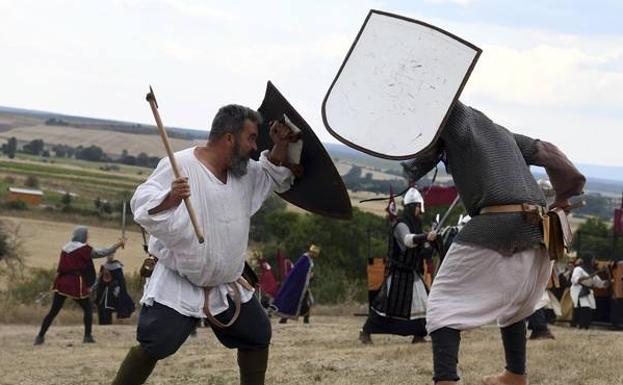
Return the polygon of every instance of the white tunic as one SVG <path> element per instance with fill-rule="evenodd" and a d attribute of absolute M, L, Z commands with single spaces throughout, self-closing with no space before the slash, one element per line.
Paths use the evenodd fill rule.
<path fill-rule="evenodd" d="M 594 294 L 592 289 L 588 289 L 591 291 L 587 296 L 579 297 L 579 295 L 583 285 L 590 287 L 597 287 L 601 288 L 605 287 L 605 281 L 596 276 L 591 279 L 588 279 L 582 282 L 582 285 L 578 282 L 582 278 L 589 277 L 589 275 L 580 265 L 574 268 L 571 279 L 572 285 L 570 289 L 570 293 L 574 307 L 588 307 L 592 309 L 596 309 L 596 304 Z"/>
<path fill-rule="evenodd" d="M 230 290 L 226 284 L 236 281 L 242 274 L 248 241 L 250 218 L 259 208 L 272 191 L 283 192 L 289 189 L 294 177 L 288 168 L 275 166 L 267 158 L 267 150 L 261 154 L 259 161 L 249 160 L 247 175 L 237 178 L 228 172 L 227 183 L 223 183 L 215 176 L 194 155 L 194 147 L 176 153 L 175 156 L 182 175 L 188 177 L 191 193 L 190 199 L 206 241 L 200 245 L 195 235 L 189 216 L 183 203 L 177 207 L 154 215 L 148 214 L 148 210 L 159 205 L 169 192 L 171 183 L 174 179 L 168 158 L 162 159 L 148 180 L 138 187 L 131 201 L 135 221 L 145 228 L 151 235 L 149 242 L 149 252 L 159 258 L 140 303 L 152 306 L 154 301 L 170 307 L 184 315 L 203 318 L 204 292 L 202 287 L 214 287 L 210 293 L 210 313 L 216 315 L 226 310 L 228 306 L 226 294 Z M 242 294 L 243 303 L 251 299 L 254 291 L 246 290 L 237 284 Z"/>
<path fill-rule="evenodd" d="M 462 330 L 472 329 L 495 321 L 501 327 L 509 326 L 528 317 L 534 312 L 535 306 L 542 296 L 551 272 L 551 264 L 545 250 L 541 248 L 524 250 L 509 256 L 482 247 L 454 242 L 448 252 L 433 283 L 428 300 L 427 319 L 427 329 L 429 333 L 441 328 L 446 327 Z"/>

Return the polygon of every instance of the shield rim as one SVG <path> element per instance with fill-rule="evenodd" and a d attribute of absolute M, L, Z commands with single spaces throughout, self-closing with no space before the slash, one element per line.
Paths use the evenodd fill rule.
<path fill-rule="evenodd" d="M 348 205 L 348 210 L 344 212 L 336 212 L 328 211 L 323 208 L 311 208 L 303 201 L 289 195 L 291 189 L 282 193 L 276 193 L 279 197 L 289 203 L 306 211 L 307 212 L 330 218 L 342 220 L 350 220 L 353 216 L 353 209 L 351 200 L 346 187 L 330 155 L 316 134 L 311 126 L 293 106 L 290 102 L 273 83 L 270 79 L 266 84 L 266 88 L 262 102 L 256 111 L 259 111 L 264 105 L 267 96 L 270 91 L 275 92 L 294 113 L 306 124 L 309 129 L 310 138 L 314 141 L 316 149 L 321 157 L 327 160 L 330 165 L 328 172 L 333 173 L 333 179 L 339 182 L 339 188 L 334 192 L 339 192 L 344 200 Z M 262 151 L 258 148 L 258 154 Z M 295 180 L 295 184 L 298 182 Z"/>
<path fill-rule="evenodd" d="M 393 160 L 405 160 L 414 158 L 416 155 L 429 149 L 435 145 L 441 133 L 441 128 L 444 127 L 452 109 L 456 103 L 466 84 L 483 50 L 471 43 L 443 29 L 421 21 L 400 15 L 378 10 L 371 9 L 365 19 L 347 54 L 342 63 L 322 102 L 321 111 L 322 119 L 326 129 L 334 137 L 346 145 L 352 148 L 372 156 Z M 437 129 L 435 136 L 430 144 L 415 153 L 406 155 L 388 155 L 371 150 L 358 145 L 344 138 L 332 129 L 327 119 L 326 112 L 326 103 L 337 81 L 360 38 L 372 14 L 376 14 L 395 18 L 424 26 L 440 32 L 457 41 L 475 50 L 476 53 L 455 95 L 453 100 L 440 125 Z"/>

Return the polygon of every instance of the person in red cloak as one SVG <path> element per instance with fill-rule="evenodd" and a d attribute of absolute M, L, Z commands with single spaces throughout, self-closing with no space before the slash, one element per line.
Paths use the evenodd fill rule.
<path fill-rule="evenodd" d="M 85 226 L 78 226 L 73 232 L 72 239 L 62 249 L 57 270 L 57 275 L 53 284 L 54 295 L 51 309 L 42 322 L 41 328 L 34 341 L 34 345 L 40 345 L 44 343 L 44 336 L 51 324 L 62 308 L 67 297 L 71 298 L 78 303 L 84 313 L 84 343 L 95 343 L 91 333 L 92 323 L 92 304 L 90 298 L 91 287 L 94 285 L 96 277 L 95 270 L 92 259 L 105 257 L 113 254 L 120 247 L 125 246 L 125 240 L 121 239 L 109 248 L 101 249 L 95 249 L 87 244 L 88 230 Z"/>

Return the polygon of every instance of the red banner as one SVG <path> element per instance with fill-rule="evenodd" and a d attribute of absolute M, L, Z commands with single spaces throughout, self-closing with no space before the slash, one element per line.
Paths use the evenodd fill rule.
<path fill-rule="evenodd" d="M 623 208 L 617 208 L 619 209 L 615 209 L 614 218 L 614 233 L 619 236 L 623 235 Z"/>
<path fill-rule="evenodd" d="M 444 205 L 448 206 L 452 203 L 458 194 L 454 186 L 445 187 L 434 185 L 429 192 L 429 187 L 424 187 L 419 189 L 424 197 L 425 207 L 431 207 L 435 206 Z"/>

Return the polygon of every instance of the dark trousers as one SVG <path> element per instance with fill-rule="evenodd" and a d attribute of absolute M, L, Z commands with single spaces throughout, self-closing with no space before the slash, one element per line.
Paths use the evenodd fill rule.
<path fill-rule="evenodd" d="M 576 321 L 578 328 L 583 329 L 589 329 L 592 322 L 593 310 L 589 307 L 578 307 L 574 309 Z"/>
<path fill-rule="evenodd" d="M 137 339 L 145 351 L 157 359 L 162 359 L 175 353 L 182 345 L 194 329 L 200 319 L 183 315 L 168 307 L 156 302 L 151 306 L 143 306 L 140 313 L 137 331 Z M 223 345 L 229 348 L 256 350 L 265 348 L 269 345 L 272 331 L 269 319 L 257 298 L 253 297 L 250 301 L 241 305 L 241 310 L 238 318 L 234 324 L 227 328 L 221 329 L 210 324 L 216 336 Z M 214 317 L 219 321 L 225 323 L 230 321 L 235 309 L 231 305 L 228 310 Z"/>
<path fill-rule="evenodd" d="M 126 357 L 113 381 L 113 385 L 134 385 L 143 384 L 151 373 L 157 361 L 173 354 L 177 351 L 196 327 L 200 320 L 196 318 L 185 316 L 170 308 L 156 302 L 151 306 L 143 306 L 139 318 L 137 333 L 137 339 L 140 345 L 132 348 Z M 270 320 L 255 295 L 250 301 L 241 305 L 239 316 L 235 322 L 229 327 L 221 329 L 210 324 L 215 335 L 224 346 L 238 349 L 238 364 L 240 372 L 241 385 L 263 385 L 268 359 L 268 348 L 272 334 Z M 222 323 L 229 323 L 235 311 L 232 301 L 228 298 L 230 305 L 226 311 L 214 317 Z"/>
<path fill-rule="evenodd" d="M 457 366 L 458 366 L 458 356 L 460 344 L 460 331 L 455 329 L 447 328 L 442 328 L 430 333 L 433 351 L 434 381 L 459 381 Z M 521 375 L 525 374 L 526 356 L 526 327 L 524 320 L 500 329 L 505 353 L 506 368 L 509 372 Z"/>
<path fill-rule="evenodd" d="M 112 324 L 112 322 L 113 310 L 104 308 L 102 307 L 98 307 L 97 311 L 98 315 L 98 319 L 99 325 L 108 325 Z"/>
<path fill-rule="evenodd" d="M 544 308 L 542 308 L 535 311 L 532 315 L 528 317 L 528 329 L 532 330 L 533 335 L 537 336 L 549 333 L 549 330 L 547 322 L 546 312 Z"/>
<path fill-rule="evenodd" d="M 51 309 L 45 317 L 43 321 L 39 332 L 39 336 L 43 337 L 62 308 L 67 297 L 57 292 L 54 293 Z M 89 336 L 91 335 L 92 327 L 92 305 L 89 297 L 81 299 L 74 299 L 75 302 L 79 304 L 83 311 L 84 335 Z"/>
<path fill-rule="evenodd" d="M 613 298 L 611 304 L 610 321 L 613 328 L 618 329 L 623 329 L 623 299 Z"/>

